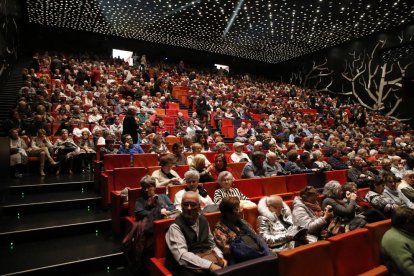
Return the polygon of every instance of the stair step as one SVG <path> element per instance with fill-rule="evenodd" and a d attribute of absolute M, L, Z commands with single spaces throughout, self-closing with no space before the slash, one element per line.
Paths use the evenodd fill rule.
<path fill-rule="evenodd" d="M 13 273 L 22 273 L 26 272 L 35 273 L 41 275 L 56 275 L 57 272 L 70 272 L 71 275 L 76 275 L 80 273 L 86 273 L 89 271 L 96 271 L 99 267 L 103 268 L 107 267 L 116 266 L 123 263 L 124 258 L 120 246 L 120 241 L 110 235 L 109 231 L 100 232 L 90 231 L 92 232 L 67 237 L 67 236 L 38 241 L 20 242 L 13 242 L 13 247 L 9 244 L 1 244 L 0 251 L 2 263 L 0 267 L 0 274 L 5 275 Z"/>
<path fill-rule="evenodd" d="M 96 208 L 88 209 L 84 208 L 80 209 L 56 210 L 34 214 L 30 214 L 20 213 L 20 218 L 16 215 L 10 216 L 3 216 L 0 220 L 0 243 L 9 243 L 13 241 L 39 240 L 47 238 L 74 234 L 98 229 L 110 229 L 110 213 Z"/>

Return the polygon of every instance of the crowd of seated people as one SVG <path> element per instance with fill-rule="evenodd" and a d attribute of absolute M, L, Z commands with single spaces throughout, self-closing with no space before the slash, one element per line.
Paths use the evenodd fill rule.
<path fill-rule="evenodd" d="M 276 253 L 302 244 L 361 227 L 367 223 L 388 218 L 401 207 L 414 208 L 413 151 L 414 145 L 413 132 L 405 123 L 367 110 L 360 105 L 285 83 L 198 71 L 191 72 L 181 65 L 177 67 L 161 64 L 154 66 L 129 66 L 121 60 L 83 56 L 57 55 L 52 57 L 45 53 L 34 56 L 33 65 L 22 73 L 24 84 L 19 93 L 18 102 L 9 119 L 5 122 L 10 134 L 10 162 L 15 177 L 22 177 L 25 165 L 33 158 L 39 159 L 39 175 L 45 175 L 45 164 L 51 165 L 49 171 L 56 173 L 93 170 L 92 163 L 98 151 L 102 154 L 138 154 L 146 152 L 157 154 L 161 168 L 152 173 L 152 178 L 141 182 L 142 188 L 146 191 L 137 203 L 140 208 L 139 219 L 155 206 L 159 207 L 150 219 L 159 218 L 174 209 L 165 197 L 156 197 L 162 204 L 158 206 L 154 198 L 154 187 L 185 184 L 185 188 L 175 195 L 174 206 L 183 213 L 183 219 L 195 222 L 200 218 L 198 210 L 219 210 L 223 212 L 223 219 L 213 233 L 203 232 L 203 247 L 213 249 L 217 256 L 217 264 L 194 258 L 194 254 L 183 254 L 177 243 L 185 243 L 178 229 L 184 222 L 180 221 L 167 232 L 167 243 L 171 252 L 169 259 L 172 269 L 177 269 L 175 261 L 191 270 L 197 269 L 212 270 L 227 266 L 227 261 L 236 262 L 230 251 L 230 241 L 237 236 L 253 235 L 259 249 L 265 241 L 271 250 L 266 250 L 266 254 Z M 228 163 L 246 163 L 240 174 L 244 179 L 303 173 L 312 173 L 330 170 L 347 170 L 349 183 L 342 186 L 336 181 L 324 183 L 323 195 L 314 187 L 307 187 L 299 191 L 293 202 L 293 210 L 278 197 L 261 198 L 258 205 L 258 225 L 247 225 L 238 214 L 244 206 L 256 206 L 233 185 L 233 175 Z M 195 111 L 188 118 L 178 111 L 172 128 L 167 126 L 162 115 L 156 114 L 159 109 L 168 110 L 172 103 L 172 89 L 176 85 L 189 90 L 189 108 Z M 225 119 L 232 119 L 235 130 L 234 144 L 225 144 L 221 132 Z M 201 183 L 217 181 L 220 187 L 211 199 Z M 173 166 L 189 165 L 183 179 L 174 171 Z M 371 190 L 363 197 L 357 194 L 358 189 L 367 187 Z M 180 142 L 166 143 L 168 136 L 180 137 Z M 217 153 L 212 160 L 208 158 L 207 153 Z M 192 231 L 183 228 L 185 238 Z M 216 130 L 210 128 L 210 122 L 215 122 Z M 80 169 L 73 166 L 81 163 Z"/>

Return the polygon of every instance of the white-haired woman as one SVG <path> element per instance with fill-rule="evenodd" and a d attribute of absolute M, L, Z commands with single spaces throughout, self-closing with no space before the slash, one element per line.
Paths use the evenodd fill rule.
<path fill-rule="evenodd" d="M 294 248 L 295 246 L 295 241 L 306 243 L 306 231 L 301 231 L 299 235 L 295 235 L 301 229 L 293 224 L 292 214 L 290 209 L 280 196 L 274 195 L 269 197 L 263 197 L 258 204 L 258 209 L 259 215 L 257 219 L 257 232 L 266 242 L 271 249 L 275 253 Z"/>
<path fill-rule="evenodd" d="M 219 173 L 217 180 L 221 188 L 217 189 L 214 194 L 214 203 L 216 204 L 220 204 L 220 203 L 223 199 L 224 198 L 232 196 L 232 197 L 236 197 L 240 200 L 242 205 L 243 205 L 243 201 L 249 201 L 249 198 L 242 193 L 240 192 L 238 188 L 233 187 L 232 188 L 234 179 L 233 174 L 227 171 L 223 171 Z"/>

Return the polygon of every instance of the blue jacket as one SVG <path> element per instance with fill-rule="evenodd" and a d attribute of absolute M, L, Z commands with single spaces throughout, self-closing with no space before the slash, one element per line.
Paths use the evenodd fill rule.
<path fill-rule="evenodd" d="M 118 153 L 119 154 L 130 154 L 145 153 L 139 144 L 133 144 L 129 147 L 131 148 L 125 148 L 123 145 L 119 148 Z"/>

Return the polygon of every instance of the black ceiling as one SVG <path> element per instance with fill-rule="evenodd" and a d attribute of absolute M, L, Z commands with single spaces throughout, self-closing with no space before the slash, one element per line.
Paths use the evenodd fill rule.
<path fill-rule="evenodd" d="M 184 47 L 272 63 L 277 63 L 345 42 L 363 37 L 369 34 L 390 29 L 414 21 L 414 0 L 370 0 L 303 0 L 299 1 L 287 0 L 161 0 L 26 0 L 28 12 L 29 22 L 48 26 L 61 27 L 129 38 Z"/>

